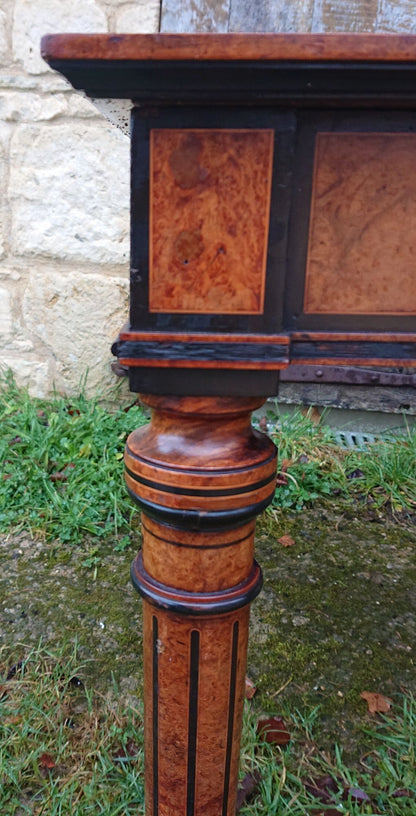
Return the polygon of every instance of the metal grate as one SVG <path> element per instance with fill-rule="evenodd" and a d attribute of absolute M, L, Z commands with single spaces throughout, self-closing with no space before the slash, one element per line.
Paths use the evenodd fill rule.
<path fill-rule="evenodd" d="M 342 449 L 349 450 L 353 449 L 358 450 L 365 450 L 369 445 L 373 444 L 382 438 L 379 436 L 375 436 L 371 433 L 354 431 L 333 431 L 334 440 Z"/>

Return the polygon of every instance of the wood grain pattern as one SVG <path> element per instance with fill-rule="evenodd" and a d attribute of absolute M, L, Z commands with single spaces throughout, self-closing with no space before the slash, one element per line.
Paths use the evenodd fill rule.
<path fill-rule="evenodd" d="M 416 60 L 416 37 L 408 34 L 350 34 L 346 33 L 298 34 L 285 33 L 277 34 L 251 34 L 247 33 L 201 34 L 62 34 L 46 35 L 42 40 L 41 52 L 45 61 L 64 60 L 141 60 L 174 60 L 265 61 L 325 61 L 404 62 Z"/>
<path fill-rule="evenodd" d="M 209 32 L 227 32 L 230 7 L 230 0 L 200 0 L 196 3 L 192 0 L 163 0 L 161 11 L 161 32 L 196 32 L 200 31 Z"/>
<path fill-rule="evenodd" d="M 273 130 L 151 130 L 149 311 L 154 312 L 260 314 L 263 310 L 273 151 Z"/>
<path fill-rule="evenodd" d="M 229 27 L 229 32 L 305 32 L 310 31 L 314 4 L 313 0 L 303 0 L 295 3 L 284 0 L 258 0 L 254 2 L 250 0 L 233 0 L 230 10 Z"/>
<path fill-rule="evenodd" d="M 379 0 L 379 6 L 377 16 L 377 27 L 378 31 L 391 32 L 415 33 L 416 29 L 416 23 L 415 8 L 413 0 Z"/>
<path fill-rule="evenodd" d="M 177 399 L 144 396 L 144 401 L 152 407 L 152 423 L 135 431 L 129 437 L 125 451 L 126 483 L 132 494 L 138 496 L 140 500 L 175 510 L 201 512 L 234 510 L 261 503 L 273 495 L 275 480 L 275 461 L 274 448 L 267 437 L 252 429 L 249 414 L 265 400 L 249 399 L 236 400 L 216 399 Z"/>
<path fill-rule="evenodd" d="M 201 621 L 170 614 L 155 609 L 145 602 L 143 611 L 145 651 L 144 658 L 144 675 L 145 695 L 148 702 L 145 718 L 145 772 L 147 816 L 234 816 L 237 782 L 247 646 L 249 607 L 230 614 Z M 156 661 L 153 654 L 155 618 L 157 622 Z"/>
<path fill-rule="evenodd" d="M 317 138 L 304 304 L 305 313 L 336 314 L 387 314 L 416 315 L 416 278 L 415 274 L 416 240 L 416 135 L 400 133 L 319 133 Z"/>
<path fill-rule="evenodd" d="M 379 0 L 348 0 L 347 4 L 344 0 L 315 0 L 314 5 L 312 27 L 312 32 L 322 32 L 326 31 L 339 32 L 375 32 L 377 25 L 377 17 Z"/>
<path fill-rule="evenodd" d="M 250 599 L 259 593 L 262 574 L 253 560 L 255 511 L 240 524 L 232 514 L 244 503 L 252 502 L 251 487 L 263 479 L 275 481 L 275 448 L 268 438 L 251 430 L 250 413 L 261 401 L 254 399 L 143 397 L 152 409 L 152 421 L 143 434 L 140 429 L 129 436 L 126 452 L 126 464 L 138 478 L 133 489 L 146 500 L 149 481 L 160 482 L 154 517 L 143 512 L 143 547 L 132 567 L 133 583 L 144 598 L 145 759 L 146 816 L 235 816 L 235 808 L 244 689 Z M 180 498 L 181 512 L 173 524 L 162 516 L 169 495 Z M 225 509 L 215 494 L 219 488 L 229 492 Z M 210 516 L 215 519 L 214 529 L 203 528 Z M 203 496 L 209 501 L 204 509 L 198 509 Z M 187 527 L 187 516 L 194 520 L 191 527 Z"/>

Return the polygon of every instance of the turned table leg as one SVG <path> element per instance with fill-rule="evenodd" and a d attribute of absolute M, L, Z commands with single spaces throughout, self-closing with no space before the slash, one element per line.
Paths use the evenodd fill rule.
<path fill-rule="evenodd" d="M 145 741 L 146 816 L 234 816 L 243 703 L 250 602 L 261 589 L 261 570 L 253 559 L 255 516 L 270 502 L 275 488 L 276 452 L 271 440 L 251 428 L 250 414 L 264 399 L 144 397 L 144 401 L 152 408 L 152 423 L 132 433 L 128 439 L 125 457 L 127 487 L 143 509 L 143 547 L 132 566 L 133 583 L 144 599 Z"/>

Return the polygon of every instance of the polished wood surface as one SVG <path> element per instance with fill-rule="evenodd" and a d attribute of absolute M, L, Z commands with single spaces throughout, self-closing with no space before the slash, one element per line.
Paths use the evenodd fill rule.
<path fill-rule="evenodd" d="M 150 135 L 150 240 L 149 311 L 154 312 L 261 314 L 263 310 L 267 251 L 274 134 L 272 130 L 209 130 L 153 129 Z"/>
<path fill-rule="evenodd" d="M 151 424 L 130 434 L 125 452 L 126 478 L 129 491 L 142 508 L 143 546 L 132 567 L 133 583 L 144 599 L 145 745 L 146 816 L 234 816 L 238 772 L 250 601 L 260 591 L 261 573 L 253 559 L 255 516 L 273 497 L 276 478 L 276 450 L 269 439 L 251 428 L 250 413 L 263 401 L 259 399 L 195 398 L 157 397 L 145 394 L 142 398 L 152 410 Z"/>
<path fill-rule="evenodd" d="M 416 244 L 416 133 L 318 133 L 316 138 L 315 159 L 311 207 L 311 216 L 304 302 L 304 313 L 335 314 L 379 314 L 416 315 L 416 281 L 415 268 Z"/>
<path fill-rule="evenodd" d="M 78 59 L 89 60 L 179 60 L 211 61 L 246 60 L 265 61 L 276 60 L 301 61 L 364 61 L 397 62 L 416 61 L 416 36 L 404 34 L 352 34 L 340 33 L 318 34 L 252 34 L 248 33 L 218 34 L 70 34 L 49 34 L 42 38 L 42 56 L 46 61 L 55 59 L 64 60 Z"/>

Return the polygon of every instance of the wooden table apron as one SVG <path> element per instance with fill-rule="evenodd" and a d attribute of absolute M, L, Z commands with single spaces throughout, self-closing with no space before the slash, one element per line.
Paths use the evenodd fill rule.
<path fill-rule="evenodd" d="M 270 439 L 251 428 L 250 413 L 278 390 L 279 372 L 289 365 L 416 366 L 416 279 L 414 271 L 416 215 L 416 37 L 385 35 L 61 35 L 47 35 L 41 44 L 44 59 L 92 98 L 132 99 L 131 274 L 130 319 L 112 348 L 122 366 L 128 369 L 131 391 L 140 392 L 152 415 L 151 423 L 131 433 L 124 453 L 127 490 L 142 509 L 143 546 L 132 567 L 132 582 L 144 600 L 145 776 L 146 816 L 234 816 L 238 773 L 250 603 L 261 589 L 261 571 L 253 557 L 255 517 L 273 500 L 277 453 Z"/>

